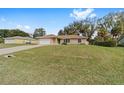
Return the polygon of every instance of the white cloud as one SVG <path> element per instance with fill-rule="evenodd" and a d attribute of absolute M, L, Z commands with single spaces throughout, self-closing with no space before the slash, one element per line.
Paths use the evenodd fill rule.
<path fill-rule="evenodd" d="M 30 29 L 30 26 L 26 25 L 23 27 L 26 29 Z"/>
<path fill-rule="evenodd" d="M 97 15 L 94 13 L 92 13 L 92 15 L 91 13 L 89 17 L 92 18 L 96 17 Z"/>
<path fill-rule="evenodd" d="M 23 27 L 23 26 L 19 24 L 15 27 L 18 29 L 22 29 Z"/>
<path fill-rule="evenodd" d="M 30 26 L 26 25 L 22 25 L 18 24 L 17 26 L 16 24 L 16 28 L 21 29 L 30 29 Z"/>
<path fill-rule="evenodd" d="M 72 13 L 71 12 L 70 16 L 73 17 L 78 20 L 87 18 L 88 17 L 95 17 L 96 15 L 94 12 L 93 14 L 94 10 L 95 9 L 89 8 L 83 11 L 82 9 L 74 9 Z"/>

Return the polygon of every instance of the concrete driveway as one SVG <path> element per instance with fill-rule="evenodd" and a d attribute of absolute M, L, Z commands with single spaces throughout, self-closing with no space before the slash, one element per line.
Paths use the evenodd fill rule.
<path fill-rule="evenodd" d="M 3 55 L 16 52 L 24 50 L 26 50 L 34 48 L 44 46 L 42 45 L 25 45 L 23 46 L 19 46 L 15 47 L 7 48 L 0 49 L 0 55 Z"/>

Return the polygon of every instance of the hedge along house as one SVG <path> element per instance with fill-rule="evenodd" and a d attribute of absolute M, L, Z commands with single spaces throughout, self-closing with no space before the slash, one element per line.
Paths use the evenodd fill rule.
<path fill-rule="evenodd" d="M 7 44 L 37 44 L 37 41 L 35 39 L 28 37 L 14 36 L 16 37 L 10 37 L 4 38 L 4 43 Z"/>
<path fill-rule="evenodd" d="M 58 39 L 58 43 L 60 44 L 64 43 L 71 44 L 85 44 L 85 45 L 89 44 L 86 37 L 77 35 L 62 35 L 57 37 Z"/>
<path fill-rule="evenodd" d="M 57 36 L 52 34 L 49 35 L 48 35 L 37 37 L 35 38 L 38 40 L 38 44 L 45 45 L 53 45 L 58 44 L 57 41 Z"/>

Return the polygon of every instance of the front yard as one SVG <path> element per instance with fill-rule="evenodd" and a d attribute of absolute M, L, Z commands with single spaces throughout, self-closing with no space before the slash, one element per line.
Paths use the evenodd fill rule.
<path fill-rule="evenodd" d="M 8 48 L 12 47 L 21 46 L 25 44 L 0 44 L 0 49 L 4 48 Z"/>
<path fill-rule="evenodd" d="M 0 84 L 124 84 L 124 48 L 114 48 L 104 47 L 94 46 L 74 45 L 65 45 L 67 46 L 61 45 L 57 45 L 59 46 L 45 46 L 20 52 L 14 53 L 15 57 L 5 58 L 4 56 L 0 56 Z"/>

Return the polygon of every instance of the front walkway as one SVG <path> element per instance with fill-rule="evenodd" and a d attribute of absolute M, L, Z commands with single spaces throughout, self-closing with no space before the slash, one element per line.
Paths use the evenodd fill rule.
<path fill-rule="evenodd" d="M 25 46 L 19 46 L 15 47 L 7 48 L 0 49 L 0 55 L 3 55 L 16 52 L 24 50 L 26 50 L 38 47 L 42 46 L 44 45 L 27 45 L 29 46 L 23 45 Z"/>

